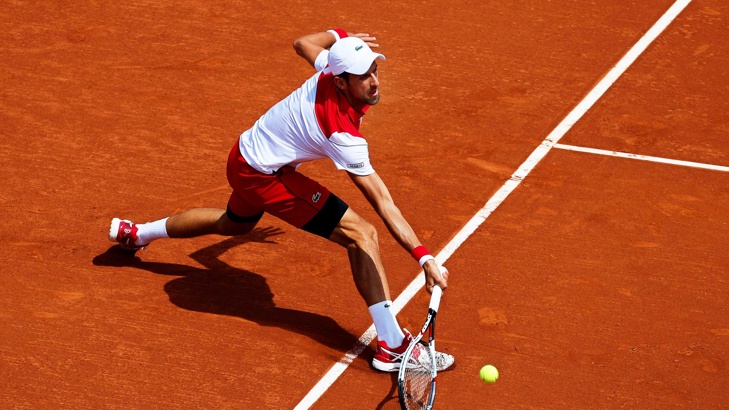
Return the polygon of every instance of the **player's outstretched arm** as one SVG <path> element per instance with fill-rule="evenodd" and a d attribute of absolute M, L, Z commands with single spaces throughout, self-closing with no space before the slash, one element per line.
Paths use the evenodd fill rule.
<path fill-rule="evenodd" d="M 363 194 L 383 221 L 393 237 L 404 249 L 410 253 L 421 244 L 414 231 L 395 204 L 388 189 L 377 173 L 364 176 L 348 173 L 353 182 Z M 426 288 L 430 293 L 435 283 L 443 289 L 447 289 L 447 269 L 442 272 L 433 259 L 424 263 L 423 267 L 426 279 Z"/>

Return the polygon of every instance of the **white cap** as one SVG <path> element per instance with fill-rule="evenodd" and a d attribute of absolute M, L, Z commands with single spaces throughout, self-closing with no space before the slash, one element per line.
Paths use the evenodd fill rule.
<path fill-rule="evenodd" d="M 385 60 L 385 56 L 381 54 L 373 52 L 369 46 L 361 39 L 357 37 L 346 37 L 335 42 L 329 50 L 328 59 L 328 66 L 333 75 L 339 75 L 345 72 L 357 75 L 365 74 L 370 68 L 375 59 Z"/>

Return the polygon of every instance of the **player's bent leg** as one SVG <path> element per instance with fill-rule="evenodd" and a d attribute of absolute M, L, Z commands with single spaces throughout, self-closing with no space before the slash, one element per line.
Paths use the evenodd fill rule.
<path fill-rule="evenodd" d="M 379 248 L 377 232 L 373 226 L 357 214 L 350 208 L 346 212 L 329 238 L 330 240 L 343 246 L 347 249 L 353 276 L 358 290 L 369 307 L 376 304 L 390 299 L 389 287 L 382 262 Z"/>

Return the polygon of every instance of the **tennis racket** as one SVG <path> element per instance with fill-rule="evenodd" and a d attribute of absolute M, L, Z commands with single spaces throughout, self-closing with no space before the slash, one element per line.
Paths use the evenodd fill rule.
<path fill-rule="evenodd" d="M 442 294 L 442 289 L 436 285 L 433 289 L 431 296 L 428 313 L 423 327 L 405 352 L 398 375 L 398 390 L 400 403 L 403 410 L 422 409 L 432 409 L 435 397 L 437 369 L 436 364 L 435 337 L 435 320 Z M 428 331 L 428 342 L 422 339 Z"/>

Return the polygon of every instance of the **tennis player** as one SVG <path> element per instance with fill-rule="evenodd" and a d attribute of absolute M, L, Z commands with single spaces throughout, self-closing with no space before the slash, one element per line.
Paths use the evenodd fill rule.
<path fill-rule="evenodd" d="M 344 170 L 381 218 L 396 241 L 417 260 L 424 270 L 427 291 L 431 292 L 434 284 L 446 289 L 448 272 L 439 268 L 430 252 L 424 247 L 394 202 L 385 184 L 375 171 L 370 161 L 367 142 L 359 130 L 364 113 L 380 101 L 380 83 L 378 77 L 378 61 L 385 61 L 385 56 L 372 51 L 376 39 L 366 34 L 350 34 L 340 28 L 303 36 L 294 42 L 294 50 L 317 70 L 302 86 L 270 109 L 249 129 L 241 134 L 230 152 L 227 163 L 227 177 L 232 190 L 226 209 L 196 208 L 153 222 L 142 224 L 116 218 L 111 221 L 109 239 L 127 250 L 136 251 L 161 238 L 188 238 L 211 234 L 231 236 L 248 234 L 266 212 L 298 228 L 346 247 L 356 287 L 369 308 L 378 336 L 377 350 L 372 363 L 376 370 L 392 372 L 399 370 L 402 355 L 412 341 L 411 334 L 400 327 L 392 311 L 389 286 L 381 258 L 376 229 L 327 188 L 296 170 L 301 163 L 324 158 L 331 158 L 338 170 Z M 455 360 L 450 354 L 438 353 L 439 371 L 450 367 Z"/>

